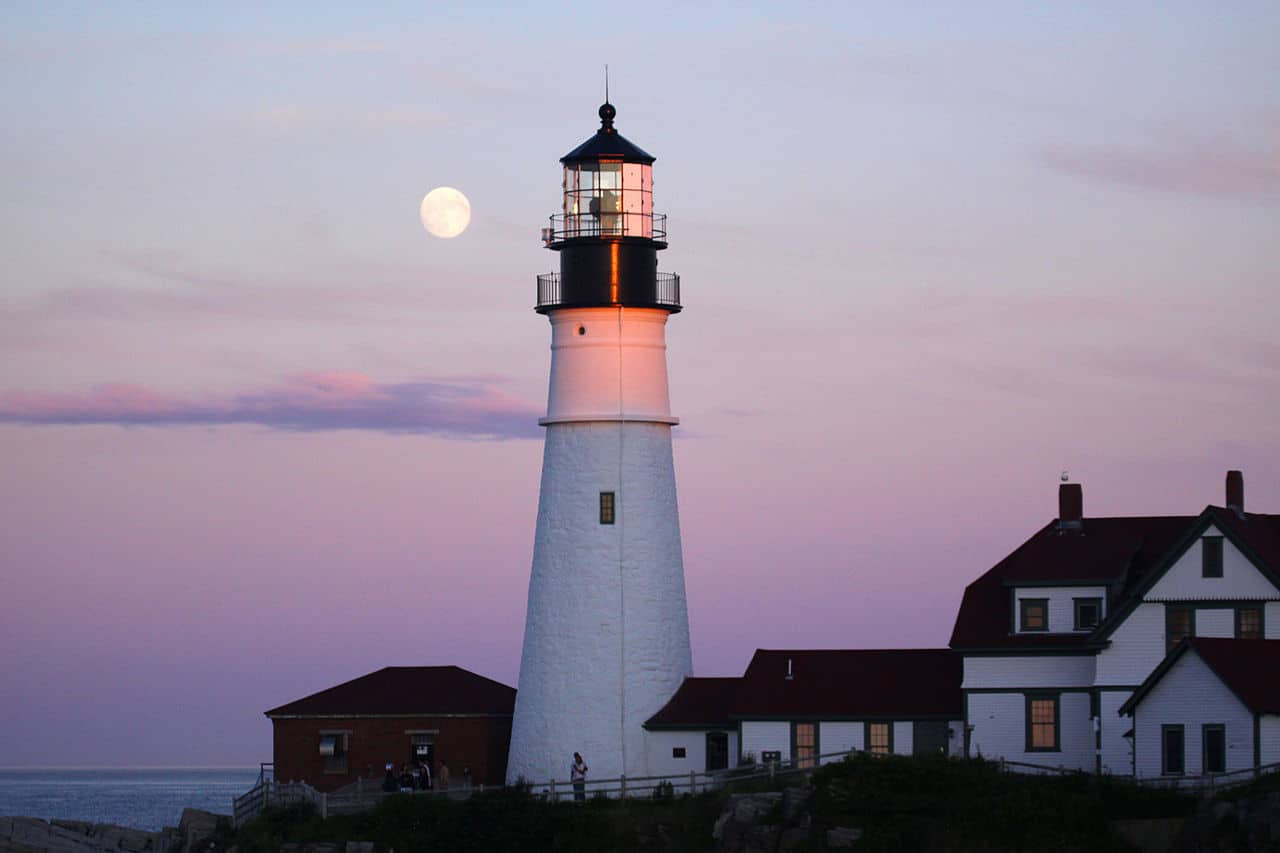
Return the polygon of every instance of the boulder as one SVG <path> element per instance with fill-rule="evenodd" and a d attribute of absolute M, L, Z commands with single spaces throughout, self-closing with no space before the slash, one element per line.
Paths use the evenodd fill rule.
<path fill-rule="evenodd" d="M 739 794 L 731 794 L 725 807 L 713 828 L 713 838 L 718 841 L 740 838 L 764 816 L 772 811 L 781 801 L 783 794 L 775 792 Z"/>
<path fill-rule="evenodd" d="M 807 802 L 812 792 L 812 788 L 800 787 L 790 787 L 783 790 L 782 803 L 782 814 L 784 822 L 789 823 L 794 822 Z"/>
<path fill-rule="evenodd" d="M 777 849 L 778 853 L 791 853 L 801 848 L 807 842 L 809 835 L 809 829 L 801 827 L 792 827 L 781 832 L 778 842 Z"/>
<path fill-rule="evenodd" d="M 836 849 L 852 848 L 857 841 L 861 839 L 864 830 L 858 828 L 837 827 L 827 830 L 826 835 L 826 843 L 829 848 Z"/>

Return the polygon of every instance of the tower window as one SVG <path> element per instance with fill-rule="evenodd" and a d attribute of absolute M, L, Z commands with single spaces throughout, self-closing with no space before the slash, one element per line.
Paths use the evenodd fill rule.
<path fill-rule="evenodd" d="M 599 516 L 600 524 L 606 524 L 611 525 L 615 523 L 615 492 L 601 492 L 599 500 Z"/>

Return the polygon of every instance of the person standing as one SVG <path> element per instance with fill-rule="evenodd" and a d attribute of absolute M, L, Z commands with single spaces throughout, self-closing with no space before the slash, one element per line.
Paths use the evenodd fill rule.
<path fill-rule="evenodd" d="M 574 760 L 571 769 L 570 777 L 573 785 L 574 793 L 574 800 L 578 802 L 585 802 L 585 778 L 588 768 L 579 752 L 575 752 L 573 756 Z"/>

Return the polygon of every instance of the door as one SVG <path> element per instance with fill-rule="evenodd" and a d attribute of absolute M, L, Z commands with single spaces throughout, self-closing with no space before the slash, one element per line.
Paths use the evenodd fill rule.
<path fill-rule="evenodd" d="M 728 769 L 728 734 L 724 732 L 708 732 L 706 736 L 706 770 L 710 771 Z"/>
<path fill-rule="evenodd" d="M 431 780 L 434 781 L 436 770 L 434 762 L 434 735 L 412 735 L 412 742 L 410 762 L 412 766 L 425 765 L 430 773 Z"/>
<path fill-rule="evenodd" d="M 916 721 L 913 725 L 913 755 L 937 754 L 947 755 L 948 751 L 948 723 L 944 721 Z"/>

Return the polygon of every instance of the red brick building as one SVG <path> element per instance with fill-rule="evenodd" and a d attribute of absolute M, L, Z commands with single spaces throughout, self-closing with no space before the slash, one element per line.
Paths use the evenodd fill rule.
<path fill-rule="evenodd" d="M 453 786 L 461 785 L 468 767 L 473 785 L 504 783 L 516 689 L 455 666 L 431 667 L 388 667 L 265 712 L 272 722 L 275 775 L 279 781 L 305 781 L 321 791 L 331 791 L 362 778 L 382 781 L 385 764 L 426 763 L 438 780 L 441 767 L 447 764 Z"/>

